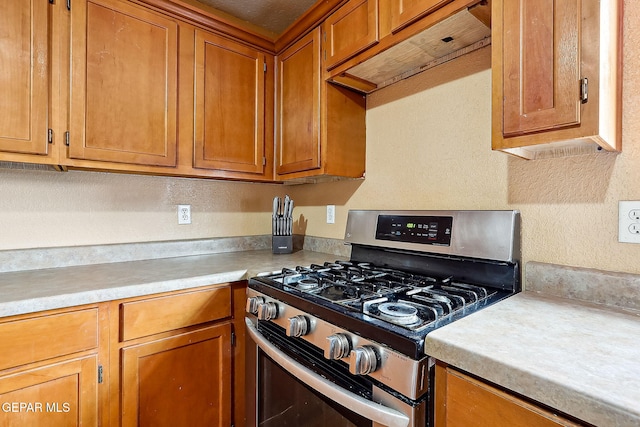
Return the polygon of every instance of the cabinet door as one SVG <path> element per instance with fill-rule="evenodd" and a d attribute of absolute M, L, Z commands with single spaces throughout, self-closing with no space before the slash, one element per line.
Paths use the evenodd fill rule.
<path fill-rule="evenodd" d="M 378 0 L 351 0 L 324 21 L 324 37 L 325 67 L 329 69 L 370 46 L 378 42 Z"/>
<path fill-rule="evenodd" d="M 146 165 L 175 166 L 177 141 L 177 98 L 178 24 L 167 17 L 118 0 L 81 0 L 73 2 L 71 26 L 72 63 L 70 120 L 71 124 L 69 154 L 71 158 Z"/>
<path fill-rule="evenodd" d="M 122 426 L 220 426 L 228 427 L 231 423 L 231 325 L 227 323 L 206 328 L 141 344 L 129 346 L 122 349 Z"/>
<path fill-rule="evenodd" d="M 204 31 L 196 30 L 195 117 L 194 167 L 200 168 L 263 174 L 265 167 L 265 97 L 266 55 L 257 50 Z"/>
<path fill-rule="evenodd" d="M 391 15 L 390 19 L 391 23 L 391 31 L 394 32 L 398 31 L 425 15 L 432 12 L 437 9 L 452 1 L 453 0 L 392 0 L 390 3 L 390 8 Z"/>
<path fill-rule="evenodd" d="M 320 167 L 320 37 L 320 29 L 317 28 L 283 52 L 278 58 L 278 93 L 277 106 L 278 110 L 277 143 L 278 153 L 277 174 L 283 174 L 311 170 Z"/>
<path fill-rule="evenodd" d="M 49 426 L 54 427 L 85 426 L 98 426 L 97 371 L 97 356 L 83 358 L 59 363 L 0 377 L 0 426 Z"/>
<path fill-rule="evenodd" d="M 580 107 L 581 103 L 580 90 L 580 0 L 542 0 L 538 2 L 530 2 L 523 0 L 501 2 L 493 7 L 503 7 L 502 35 L 503 45 L 503 136 L 511 136 L 580 124 Z"/>
<path fill-rule="evenodd" d="M 32 0 L 4 1 L 0 7 L 0 151 L 47 155 L 48 145 L 47 138 L 49 98 L 48 86 L 49 72 L 48 30 L 48 14 L 50 6 L 47 1 Z"/>

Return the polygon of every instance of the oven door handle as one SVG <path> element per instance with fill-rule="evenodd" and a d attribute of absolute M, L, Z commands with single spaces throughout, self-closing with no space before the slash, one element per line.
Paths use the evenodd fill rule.
<path fill-rule="evenodd" d="M 245 318 L 246 326 L 249 334 L 254 341 L 267 355 L 295 377 L 318 392 L 335 402 L 370 420 L 385 426 L 394 427 L 407 427 L 409 423 L 409 417 L 396 410 L 366 399 L 342 388 L 315 373 L 284 354 L 266 339 L 262 335 L 253 324 L 250 319 Z"/>

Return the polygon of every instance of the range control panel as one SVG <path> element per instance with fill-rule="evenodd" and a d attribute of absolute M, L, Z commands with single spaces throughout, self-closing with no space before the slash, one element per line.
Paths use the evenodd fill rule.
<path fill-rule="evenodd" d="M 449 246 L 451 242 L 451 233 L 453 218 L 448 216 L 415 216 L 393 215 L 378 215 L 376 231 L 376 239 L 392 241 L 415 243 L 437 245 Z"/>

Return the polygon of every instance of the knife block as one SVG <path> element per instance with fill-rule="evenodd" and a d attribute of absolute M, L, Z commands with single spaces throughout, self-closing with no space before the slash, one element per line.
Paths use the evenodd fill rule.
<path fill-rule="evenodd" d="M 272 235 L 272 252 L 275 254 L 288 254 L 293 252 L 293 235 L 278 236 Z"/>

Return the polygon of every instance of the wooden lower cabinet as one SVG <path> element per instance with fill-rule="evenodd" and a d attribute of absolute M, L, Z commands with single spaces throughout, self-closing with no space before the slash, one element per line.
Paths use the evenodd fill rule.
<path fill-rule="evenodd" d="M 0 318 L 0 427 L 113 426 L 243 426 L 244 412 L 244 304 L 246 281 L 228 284 L 220 284 L 71 308 Z"/>
<path fill-rule="evenodd" d="M 159 339 L 122 349 L 122 426 L 231 426 L 231 323 L 225 323 L 174 336 Z"/>
<path fill-rule="evenodd" d="M 244 300 L 246 282 L 222 284 L 110 302 L 110 426 L 230 426 L 235 419 L 232 394 L 236 392 L 234 369 L 243 368 L 241 361 L 236 360 L 237 350 L 233 343 L 236 329 L 241 325 L 234 319 L 245 315 L 234 309 L 236 298 Z"/>
<path fill-rule="evenodd" d="M 103 327 L 106 323 L 107 316 L 106 307 L 98 305 L 92 305 L 59 310 L 0 318 L 0 341 L 2 345 L 0 352 L 0 426 L 47 426 L 97 426 L 101 424 L 103 400 L 107 394 L 101 394 L 99 380 L 99 367 L 108 356 L 106 351 L 101 350 L 100 344 L 106 336 Z"/>
<path fill-rule="evenodd" d="M 560 426 L 569 427 L 576 427 L 585 425 L 568 419 L 549 410 L 536 405 L 521 398 L 489 384 L 471 377 L 449 366 L 438 363 L 436 367 L 435 382 L 435 427 L 556 427 Z"/>
<path fill-rule="evenodd" d="M 97 380 L 98 359 L 96 355 L 59 362 L 7 375 L 0 375 L 0 426 L 44 426 L 48 427 L 99 426 Z"/>

